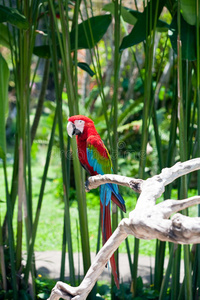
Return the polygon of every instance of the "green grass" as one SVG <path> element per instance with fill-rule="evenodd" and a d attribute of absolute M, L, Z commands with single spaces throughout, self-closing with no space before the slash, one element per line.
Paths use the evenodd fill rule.
<path fill-rule="evenodd" d="M 57 250 L 61 250 L 62 246 L 63 219 L 64 209 L 64 204 L 62 200 L 61 166 L 54 161 L 49 170 L 45 190 L 37 234 L 35 245 L 35 251 Z M 99 201 L 98 190 L 87 192 L 87 210 L 89 226 L 90 247 L 92 252 L 96 251 L 97 236 L 98 232 L 99 208 Z M 72 236 L 74 252 L 81 251 L 80 246 L 80 242 L 77 203 L 75 199 L 75 194 L 73 190 L 70 191 L 70 210 L 71 226 L 73 234 Z M 33 184 L 33 211 L 35 211 L 37 204 L 43 170 L 43 165 L 44 159 L 42 156 L 39 163 L 38 161 L 32 168 Z M 136 198 L 136 194 L 128 189 L 121 187 L 120 190 L 126 202 L 127 212 L 124 216 L 128 217 L 130 211 L 135 208 Z M 140 240 L 140 254 L 143 255 L 153 256 L 155 253 L 155 240 Z M 5 194 L 4 181 L 0 188 L 0 208 L 1 220 L 3 220 L 6 209 Z M 133 253 L 134 247 L 134 237 L 131 235 L 128 239 L 130 248 Z M 190 209 L 190 216 L 197 216 L 197 207 L 195 206 Z M 13 224 L 15 232 L 16 233 L 17 206 L 15 206 L 14 220 Z M 125 241 L 120 246 L 120 252 L 126 252 Z M 8 177 L 11 178 L 12 172 L 12 166 L 8 166 Z M 195 195 L 196 191 L 191 189 L 189 192 L 189 196 Z M 173 190 L 173 198 L 177 199 L 177 194 L 176 190 Z M 0 166 L 0 177 L 3 178 L 3 170 Z M 23 250 L 26 251 L 25 240 L 23 242 Z"/>

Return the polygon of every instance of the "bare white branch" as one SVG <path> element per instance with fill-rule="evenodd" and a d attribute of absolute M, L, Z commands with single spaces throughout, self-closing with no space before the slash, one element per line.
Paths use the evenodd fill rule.
<path fill-rule="evenodd" d="M 182 200 L 174 200 L 170 199 L 156 205 L 156 200 L 161 196 L 164 191 L 166 185 L 172 182 L 179 177 L 200 169 L 200 158 L 196 158 L 182 163 L 178 163 L 170 168 L 163 169 L 161 174 L 155 176 L 144 181 L 139 179 L 135 179 L 117 175 L 98 175 L 89 178 L 86 186 L 87 190 L 98 187 L 99 185 L 107 183 L 115 183 L 129 187 L 136 191 L 141 193 L 138 199 L 135 209 L 129 215 L 129 217 L 122 220 L 115 231 L 97 255 L 81 284 L 77 287 L 71 287 L 63 282 L 58 282 L 52 291 L 49 300 L 57 300 L 61 297 L 64 299 L 85 299 L 90 292 L 110 257 L 128 235 L 133 235 L 140 239 L 159 239 L 163 241 L 167 241 L 181 244 L 200 243 L 200 217 L 193 218 L 182 215 L 176 212 L 200 203 L 200 196 L 197 196 Z M 177 213 L 170 219 L 169 218 L 173 213 Z"/>
<path fill-rule="evenodd" d="M 106 174 L 104 175 L 98 175 L 90 177 L 88 179 L 85 184 L 85 188 L 86 192 L 88 192 L 92 189 L 95 189 L 101 185 L 107 183 L 114 183 L 118 185 L 125 186 L 126 186 L 132 189 L 136 192 L 140 193 L 141 191 L 141 186 L 143 182 L 143 180 L 139 179 L 131 178 L 119 175 L 110 174 Z"/>

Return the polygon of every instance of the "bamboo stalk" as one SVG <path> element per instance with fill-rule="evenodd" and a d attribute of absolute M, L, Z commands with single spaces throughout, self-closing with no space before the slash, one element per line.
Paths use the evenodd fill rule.
<path fill-rule="evenodd" d="M 200 38 L 199 36 L 200 32 L 199 28 L 200 24 L 199 17 L 200 19 L 199 11 L 200 9 L 198 0 L 196 0 L 196 16 L 197 20 L 196 27 L 196 36 L 197 44 L 196 42 L 197 47 L 196 51 L 197 55 L 197 62 L 196 69 L 197 69 L 196 73 L 197 75 L 196 86 L 197 94 L 196 92 L 197 98 L 197 105 L 198 109 L 197 118 L 197 129 L 198 127 L 197 134 L 197 141 L 198 145 L 197 148 L 198 150 L 197 155 L 199 158 L 200 154 L 200 112 L 199 114 L 200 110 Z M 198 192 L 200 192 L 200 173 L 198 170 L 198 183 L 197 181 Z M 198 205 L 198 216 L 200 216 L 200 205 Z"/>
<path fill-rule="evenodd" d="M 39 122 L 42 112 L 46 89 L 47 88 L 48 78 L 49 73 L 50 61 L 49 59 L 46 59 L 45 62 L 44 72 L 42 82 L 40 93 L 38 100 L 38 102 L 34 119 L 31 129 L 31 144 L 32 144 L 35 137 L 36 132 Z"/>
<path fill-rule="evenodd" d="M 67 179 L 66 175 L 67 175 L 66 167 L 65 152 L 64 144 L 63 129 L 62 107 L 62 90 L 63 86 L 62 82 L 63 78 L 64 78 L 62 73 L 61 85 L 60 83 L 59 85 L 58 72 L 57 54 L 55 38 L 55 33 L 53 33 L 52 36 L 52 52 L 54 75 L 55 84 L 56 92 L 56 100 L 58 112 L 58 118 L 59 134 L 60 148 L 61 154 L 62 172 L 63 182 L 64 198 L 66 221 L 65 226 L 66 224 L 66 232 L 68 232 L 68 241 L 69 261 L 71 278 L 74 285 L 75 283 L 75 274 L 74 270 L 73 253 L 72 245 L 71 230 L 70 220 L 69 207 L 69 203 L 67 197 L 67 193 L 68 186 Z M 52 29 L 53 24 L 52 19 L 52 18 L 51 17 L 51 22 L 50 24 Z"/>
<path fill-rule="evenodd" d="M 5 260 L 4 249 L 3 236 L 2 232 L 1 219 L 1 215 L 0 217 L 0 272 L 2 279 L 2 286 L 5 291 L 7 291 L 7 286 L 6 269 Z"/>
<path fill-rule="evenodd" d="M 200 30 L 199 31 L 200 22 L 199 17 L 200 19 L 199 11 L 200 9 L 199 2 L 200 1 L 196 0 L 196 21 L 197 19 L 196 26 L 196 40 L 197 40 L 196 44 L 197 62 L 197 67 L 196 65 L 197 72 L 196 70 L 197 78 L 196 82 L 197 98 L 197 105 L 198 109 L 197 118 L 197 150 L 197 156 L 200 156 L 200 36 L 199 38 Z M 196 254 L 197 260 L 198 269 L 197 276 L 197 285 L 199 288 L 200 284 L 200 245 L 198 244 L 196 249 L 197 255 Z M 197 181 L 198 193 L 200 193 L 200 171 L 198 171 L 197 174 Z M 198 215 L 200 218 L 200 205 L 198 205 Z M 195 262 L 196 264 L 196 259 Z"/>
<path fill-rule="evenodd" d="M 170 277 L 172 264 L 173 262 L 174 246 L 174 244 L 173 244 L 170 251 L 170 255 L 168 264 L 167 269 L 165 275 L 165 277 L 166 279 L 162 281 L 162 283 L 160 291 L 159 300 L 164 300 L 165 298 L 165 296 L 167 292 L 168 284 Z"/>
<path fill-rule="evenodd" d="M 172 275 L 172 284 L 171 291 L 172 299 L 178 299 L 178 298 L 180 291 L 180 270 L 181 252 L 181 245 L 178 245 L 176 248 L 176 249 L 173 262 Z"/>
<path fill-rule="evenodd" d="M 22 139 L 20 139 L 19 154 L 19 172 L 18 179 L 19 177 L 18 188 L 19 192 L 18 195 L 18 212 L 17 231 L 17 238 L 16 257 L 16 268 L 18 271 L 21 265 L 22 253 L 22 228 L 23 224 L 22 207 L 24 203 L 25 199 L 25 193 L 24 176 L 23 171 L 24 173 L 24 161 L 23 144 Z"/>
<path fill-rule="evenodd" d="M 183 97 L 183 93 L 182 62 L 182 52 L 181 33 L 181 29 L 180 6 L 180 0 L 178 0 L 178 11 L 177 15 L 178 33 L 177 43 L 178 67 L 177 66 L 178 74 L 178 94 L 179 116 L 179 125 L 180 137 L 179 135 L 180 143 L 180 157 L 181 161 L 183 161 L 187 159 L 187 130 L 185 120 L 184 101 Z M 192 299 L 192 290 L 191 271 L 191 267 L 189 255 L 189 246 L 185 244 L 184 249 L 184 256 L 185 278 L 185 293 L 186 297 L 188 300 Z M 180 197 L 180 199 L 188 197 L 187 196 L 187 185 L 186 176 L 185 176 L 181 178 Z"/>
<path fill-rule="evenodd" d="M 30 270 L 32 259 L 37 230 L 38 226 L 39 220 L 42 204 L 44 192 L 47 176 L 49 166 L 50 162 L 51 154 L 52 151 L 54 138 L 55 130 L 57 122 L 58 110 L 56 109 L 53 122 L 50 139 L 49 141 L 44 169 L 40 190 L 37 206 L 36 213 L 33 225 L 32 234 L 31 239 L 29 244 L 28 253 L 24 274 L 24 281 L 26 286 L 28 283 L 28 278 Z"/>
<path fill-rule="evenodd" d="M 60 278 L 61 281 L 64 281 L 65 269 L 65 265 L 66 249 L 68 236 L 68 232 L 66 231 L 67 227 L 66 221 L 67 217 L 66 205 L 65 207 L 63 225 L 63 235 L 62 250 L 61 261 Z M 70 174 L 70 160 L 68 156 L 67 157 L 66 169 L 67 179 L 67 187 L 66 194 L 67 200 L 69 203 L 69 192 Z M 67 152 L 68 154 L 70 151 L 70 138 L 68 135 Z M 73 282 L 74 279 L 71 273 L 70 274 L 70 282 Z"/>
<path fill-rule="evenodd" d="M 151 104 L 152 86 L 152 70 L 154 43 L 156 25 L 157 19 L 158 10 L 158 6 L 159 0 L 156 3 L 156 11 L 154 19 L 154 24 L 150 23 L 151 28 L 147 28 L 147 34 L 151 31 L 150 38 L 146 36 L 145 61 L 145 75 L 144 104 L 142 122 L 142 134 L 141 153 L 139 163 L 139 178 L 144 178 L 144 172 L 146 161 L 146 150 L 148 138 L 148 132 L 150 116 L 151 116 L 150 111 Z M 135 239 L 134 255 L 133 272 L 133 297 L 136 293 L 137 271 L 138 267 L 139 249 L 139 240 Z M 147 9 L 151 9 L 152 2 L 147 4 Z M 148 18 L 148 11 L 146 15 L 147 17 L 146 24 L 149 25 Z"/>
<path fill-rule="evenodd" d="M 102 103 L 103 112 L 106 124 L 108 136 L 109 144 L 110 142 L 110 146 L 112 149 L 112 145 L 111 130 L 110 131 L 111 126 L 110 121 L 108 115 L 108 106 L 106 102 L 106 97 L 104 91 L 104 86 L 101 67 L 100 58 L 98 47 L 97 44 L 95 47 L 94 40 L 92 30 L 87 9 L 87 2 L 88 1 L 84 0 L 85 8 L 88 21 L 89 28 L 90 32 L 89 33 L 91 37 L 92 41 L 92 45 L 90 44 L 88 36 L 88 32 L 86 30 L 84 25 L 84 31 L 86 36 L 87 42 L 90 47 L 89 48 L 91 59 L 96 77 L 96 79 Z M 83 19 L 81 11 L 79 11 L 81 16 L 83 22 Z"/>
<path fill-rule="evenodd" d="M 16 278 L 15 259 L 14 240 L 13 228 L 12 223 L 12 207 L 11 203 L 10 198 L 8 187 L 7 172 L 6 167 L 6 163 L 5 159 L 3 160 L 4 176 L 6 192 L 6 196 L 7 212 L 7 216 L 8 234 L 9 248 L 10 260 L 12 279 L 13 298 L 15 300 L 17 300 L 18 299 L 17 294 L 17 282 Z"/>
<path fill-rule="evenodd" d="M 114 173 L 117 173 L 118 169 L 118 96 L 119 78 L 119 74 L 121 55 L 119 52 L 120 40 L 120 27 L 121 5 L 121 1 L 115 0 L 114 11 L 114 17 L 115 21 L 114 26 L 114 81 L 113 83 L 114 87 L 114 91 L 112 100 L 111 113 L 110 121 L 113 125 L 112 146 L 111 156 L 114 170 Z M 118 209 L 116 204 L 112 203 L 112 230 L 114 231 L 118 225 Z M 115 258 L 116 262 L 117 270 L 119 269 L 118 262 L 118 251 L 116 251 L 115 254 Z M 111 290 L 113 290 L 114 286 L 114 279 L 112 276 L 111 286 Z M 112 299 L 114 299 L 114 296 L 112 292 Z M 113 110 L 113 115 L 112 113 Z"/>
<path fill-rule="evenodd" d="M 164 298 L 166 294 L 166 288 L 169 283 L 169 278 L 165 275 L 163 279 L 164 263 L 164 258 L 165 248 L 166 242 L 156 241 L 159 245 L 160 249 L 158 251 L 156 248 L 156 257 L 157 261 L 155 267 L 155 279 L 158 283 L 155 283 L 155 288 L 160 286 L 161 288 L 160 292 L 159 299 L 164 299 Z M 166 162 L 166 166 L 169 167 L 173 165 L 174 161 L 174 155 L 176 143 L 176 139 L 177 117 L 177 103 L 175 91 L 174 89 L 173 106 L 171 116 L 170 135 L 169 140 L 168 153 Z M 176 286 L 175 280 L 176 276 L 175 276 L 174 272 L 178 272 L 177 253 L 177 247 L 175 247 L 175 249 L 173 244 L 168 246 L 172 249 L 173 247 L 174 249 L 173 253 L 170 249 L 170 256 L 167 268 L 168 272 L 172 272 L 173 276 L 172 274 L 173 281 L 171 291 L 172 289 L 172 294 L 177 290 L 173 288 Z M 164 198 L 166 199 L 170 199 L 171 195 L 171 193 L 172 185 L 168 185 L 170 186 L 167 186 L 164 194 Z M 161 260 L 159 265 L 159 257 L 161 256 L 163 257 L 162 262 Z M 177 299 L 175 298 L 179 296 L 174 295 L 171 299 Z M 162 282 L 162 286 L 160 278 L 163 278 Z M 179 286 L 179 279 L 177 283 Z M 174 263 L 171 263 L 171 259 L 172 261 Z"/>
<path fill-rule="evenodd" d="M 84 188 L 83 181 L 83 177 L 82 172 L 80 168 L 80 164 L 77 155 L 77 147 L 74 139 L 71 144 L 73 153 L 73 160 L 75 180 L 79 211 L 79 216 L 81 232 L 82 253 L 83 257 L 84 272 L 86 273 L 91 263 L 90 256 L 90 252 L 88 230 L 87 214 L 86 205 L 86 201 Z M 63 37 L 64 43 L 62 42 L 59 31 L 57 23 L 54 9 L 52 0 L 49 1 L 50 4 L 56 30 L 58 34 L 57 36 L 58 38 L 61 54 L 62 59 L 66 85 L 68 97 L 68 103 L 69 107 L 70 115 L 78 114 L 78 99 L 75 99 L 74 89 L 72 77 L 72 63 L 70 47 L 69 30 L 69 26 L 66 25 L 64 21 L 63 9 L 59 5 L 60 9 L 59 11 L 61 18 L 61 22 L 63 22 Z M 54 57 L 54 59 L 58 58 Z M 66 49 L 66 51 L 63 50 Z"/>

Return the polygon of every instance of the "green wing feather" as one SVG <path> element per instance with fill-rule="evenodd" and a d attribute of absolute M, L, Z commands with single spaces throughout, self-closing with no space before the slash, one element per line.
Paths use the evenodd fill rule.
<path fill-rule="evenodd" d="M 93 170 L 102 175 L 105 174 L 109 174 L 113 173 L 111 159 L 107 149 L 106 148 L 102 141 L 102 140 L 95 136 L 91 136 L 87 141 L 87 156 L 88 162 L 91 167 L 93 167 Z"/>

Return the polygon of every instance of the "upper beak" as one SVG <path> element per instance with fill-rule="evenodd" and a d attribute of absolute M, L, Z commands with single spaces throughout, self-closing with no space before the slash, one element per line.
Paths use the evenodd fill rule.
<path fill-rule="evenodd" d="M 76 134 L 75 133 L 76 128 L 74 124 L 72 122 L 68 122 L 67 127 L 67 131 L 69 136 L 72 138 L 72 135 Z"/>

